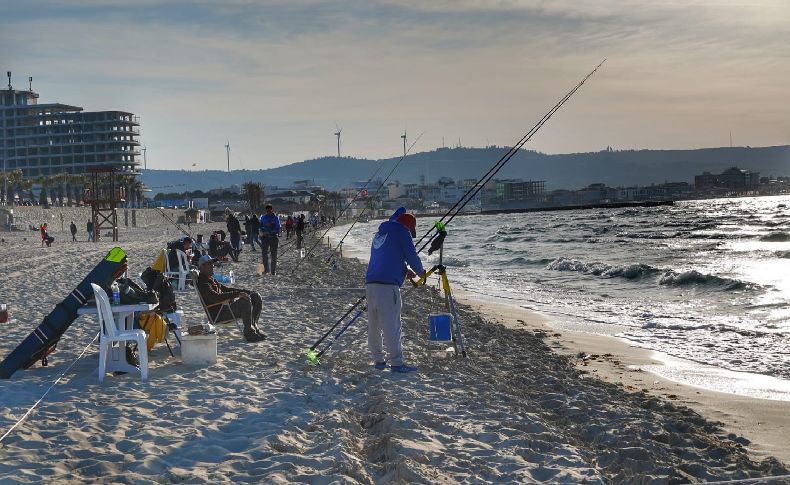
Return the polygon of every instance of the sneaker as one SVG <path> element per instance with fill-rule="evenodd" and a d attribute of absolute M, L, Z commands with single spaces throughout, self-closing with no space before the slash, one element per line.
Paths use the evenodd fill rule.
<path fill-rule="evenodd" d="M 267 338 L 263 335 L 257 334 L 251 334 L 253 335 L 249 335 L 245 336 L 245 340 L 250 343 L 253 343 L 260 342 L 266 339 Z"/>
<path fill-rule="evenodd" d="M 395 366 L 391 366 L 390 369 L 393 372 L 404 373 L 408 373 L 417 372 L 419 368 L 415 367 L 409 366 L 405 365 Z"/>
<path fill-rule="evenodd" d="M 382 361 L 384 362 L 375 362 L 373 366 L 375 369 L 379 370 L 383 370 L 387 368 L 387 364 L 386 361 Z"/>

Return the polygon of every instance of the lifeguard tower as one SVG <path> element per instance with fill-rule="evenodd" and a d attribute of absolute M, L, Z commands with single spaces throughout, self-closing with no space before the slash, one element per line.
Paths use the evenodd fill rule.
<path fill-rule="evenodd" d="M 86 169 L 91 176 L 91 185 L 83 192 L 83 202 L 91 205 L 91 219 L 93 223 L 94 242 L 98 242 L 103 229 L 112 229 L 112 242 L 118 242 L 117 205 L 125 203 L 125 189 L 121 186 L 116 185 L 116 173 L 119 169 L 105 166 L 97 166 Z"/>

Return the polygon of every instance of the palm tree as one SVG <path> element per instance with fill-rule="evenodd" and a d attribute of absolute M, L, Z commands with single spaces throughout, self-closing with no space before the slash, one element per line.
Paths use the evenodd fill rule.
<path fill-rule="evenodd" d="M 245 182 L 242 186 L 246 196 L 250 211 L 257 214 L 259 213 L 264 197 L 264 190 L 262 184 L 258 182 Z"/>

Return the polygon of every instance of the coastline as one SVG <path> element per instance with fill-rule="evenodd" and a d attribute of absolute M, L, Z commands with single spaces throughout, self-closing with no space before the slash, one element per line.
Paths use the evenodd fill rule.
<path fill-rule="evenodd" d="M 6 431 L 31 407 L 59 374 L 69 369 L 43 402 L 0 445 L 0 483 L 56 482 L 61 483 L 391 483 L 681 483 L 787 475 L 790 470 L 774 458 L 756 459 L 744 448 L 745 440 L 684 406 L 646 393 L 634 392 L 581 372 L 571 358 L 556 352 L 550 331 L 504 326 L 480 311 L 458 302 L 470 359 L 455 358 L 427 339 L 426 316 L 438 307 L 437 290 L 423 287 L 403 299 L 403 340 L 407 362 L 419 366 L 419 373 L 404 375 L 373 369 L 368 354 L 366 317 L 362 317 L 322 356 L 320 366 L 307 363 L 304 350 L 343 314 L 360 295 L 365 266 L 355 259 L 343 258 L 329 271 L 323 266 L 328 250 L 323 245 L 294 272 L 299 253 L 283 246 L 278 277 L 260 276 L 254 271 L 261 254 L 245 250 L 239 263 L 225 263 L 219 271 L 234 270 L 238 286 L 260 292 L 266 303 L 260 323 L 268 341 L 247 344 L 234 324 L 217 327 L 218 363 L 205 368 L 184 365 L 176 347 L 173 358 L 162 343 L 149 352 L 149 379 L 143 383 L 134 375 L 107 375 L 103 383 L 97 383 L 98 352 L 94 344 L 73 367 L 68 367 L 97 333 L 96 317 L 82 316 L 68 329 L 46 368 L 36 365 L 0 382 L 0 430 Z M 51 249 L 20 233 L 0 244 L 15 257 L 0 261 L 0 273 L 6 277 L 1 296 L 11 304 L 15 323 L 5 325 L 0 354 L 7 355 L 72 287 L 75 279 L 105 255 L 114 243 L 57 242 Z M 165 241 L 180 235 L 171 227 L 161 225 L 122 231 L 120 245 L 129 255 L 130 274 L 137 274 L 153 260 Z M 200 323 L 206 318 L 192 290 L 176 294 L 187 322 Z M 214 224 L 192 228 L 204 234 L 222 226 Z"/>
<path fill-rule="evenodd" d="M 747 447 L 755 456 L 763 458 L 773 456 L 786 463 L 790 463 L 790 449 L 787 445 L 787 437 L 790 433 L 790 401 L 758 398 L 727 392 L 720 392 L 666 377 L 667 362 L 682 360 L 631 344 L 626 340 L 610 335 L 602 335 L 551 326 L 551 317 L 503 300 L 498 300 L 456 287 L 452 289 L 458 301 L 468 305 L 491 320 L 514 329 L 548 332 L 552 349 L 559 354 L 575 358 L 579 369 L 607 382 L 619 385 L 632 392 L 644 391 L 651 395 L 690 407 L 709 420 L 722 423 L 726 429 L 749 440 Z M 359 248 L 344 247 L 344 255 L 365 262 L 369 256 Z M 683 360 L 690 367 L 699 369 L 701 364 Z M 596 358 L 584 359 L 578 358 L 578 354 L 587 354 Z"/>

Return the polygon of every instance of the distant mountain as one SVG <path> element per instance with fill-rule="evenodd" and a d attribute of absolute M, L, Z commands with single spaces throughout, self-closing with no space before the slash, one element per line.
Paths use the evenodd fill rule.
<path fill-rule="evenodd" d="M 690 150 L 630 150 L 550 155 L 522 149 L 502 170 L 496 178 L 519 178 L 546 181 L 546 189 L 579 188 L 594 183 L 605 183 L 611 186 L 646 185 L 653 183 L 693 181 L 693 176 L 704 171 L 718 173 L 732 166 L 758 172 L 762 175 L 790 175 L 790 145 L 769 147 L 739 147 L 709 148 Z M 377 177 L 384 178 L 399 159 L 374 160 L 351 158 L 326 157 L 263 170 L 238 170 L 230 172 L 219 171 L 147 170 L 143 175 L 143 181 L 154 193 L 205 190 L 253 181 L 272 186 L 288 186 L 297 180 L 310 179 L 330 190 L 335 190 L 351 182 L 367 180 L 378 170 Z M 407 156 L 390 178 L 404 183 L 419 182 L 422 175 L 429 183 L 445 175 L 454 179 L 479 178 L 506 152 L 507 148 L 497 147 L 481 148 L 444 148 Z"/>

